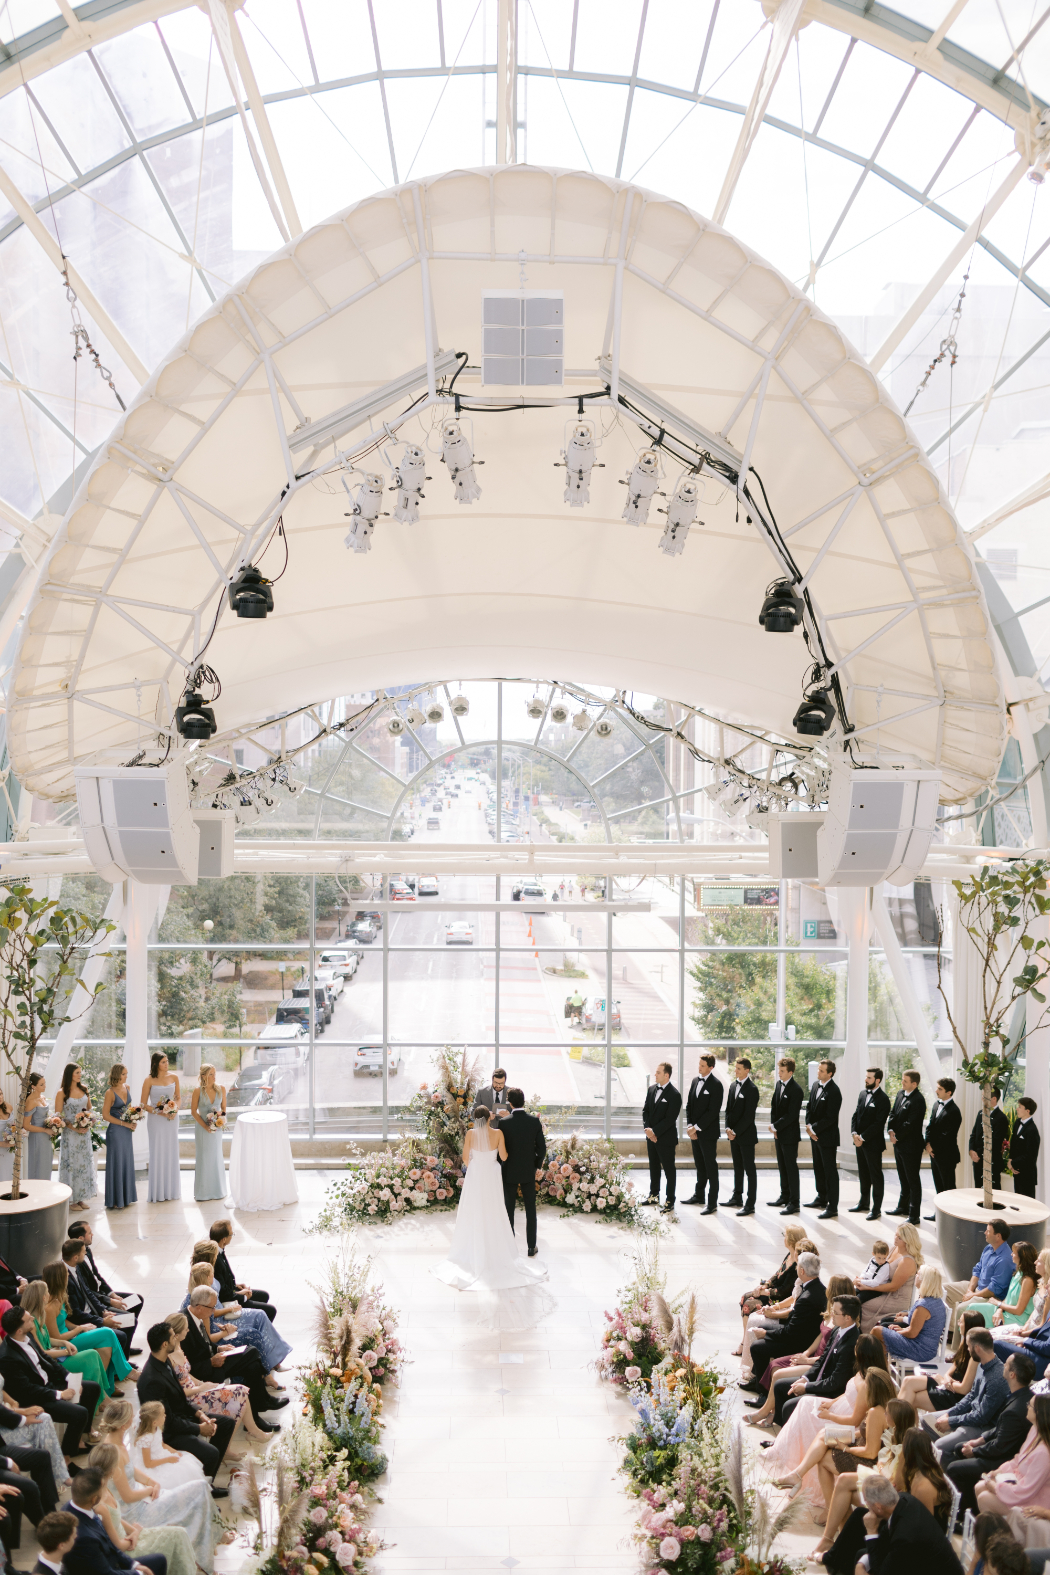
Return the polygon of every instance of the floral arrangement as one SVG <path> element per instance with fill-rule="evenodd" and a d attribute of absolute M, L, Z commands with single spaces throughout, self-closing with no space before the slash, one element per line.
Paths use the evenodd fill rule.
<path fill-rule="evenodd" d="M 169 1098 L 157 1104 L 151 1106 L 148 1113 L 168 1117 L 174 1116 L 179 1111 L 179 1103 L 172 1097 Z"/>
<path fill-rule="evenodd" d="M 615 1385 L 626 1386 L 649 1382 L 654 1370 L 667 1354 L 655 1319 L 652 1294 L 646 1290 L 638 1294 L 624 1297 L 624 1306 L 617 1306 L 614 1312 L 604 1314 L 609 1326 L 602 1335 L 602 1348 L 596 1363 L 600 1375 Z"/>
<path fill-rule="evenodd" d="M 78 1133 L 89 1132 L 94 1124 L 92 1112 L 87 1109 L 76 1114 L 71 1122 L 66 1122 L 67 1126 Z"/>
<path fill-rule="evenodd" d="M 382 1285 L 370 1286 L 373 1258 L 358 1259 L 353 1241 L 344 1238 L 335 1256 L 327 1262 L 325 1285 L 315 1288 L 318 1292 L 317 1346 L 322 1357 L 337 1361 L 343 1354 L 343 1343 L 347 1338 L 355 1344 L 354 1349 L 376 1385 L 398 1377 L 405 1358 L 404 1351 L 397 1334 L 397 1316 L 393 1307 L 385 1301 Z"/>
<path fill-rule="evenodd" d="M 624 1161 L 610 1141 L 602 1139 L 586 1139 L 576 1132 L 555 1142 L 547 1155 L 545 1179 L 537 1185 L 537 1201 L 560 1205 L 566 1214 L 595 1213 L 616 1223 L 646 1230 L 653 1223 L 642 1209 L 633 1182 L 628 1178 Z"/>
<path fill-rule="evenodd" d="M 121 1117 L 121 1121 L 134 1127 L 147 1115 L 146 1109 L 140 1104 L 131 1104 L 126 1107 Z"/>
<path fill-rule="evenodd" d="M 65 1124 L 62 1119 L 61 1115 L 53 1114 L 45 1120 L 40 1129 L 50 1137 L 53 1145 L 58 1147 Z"/>
<path fill-rule="evenodd" d="M 466 1135 L 472 1125 L 472 1114 L 481 1079 L 477 1062 L 468 1062 L 466 1052 L 457 1055 L 452 1046 L 447 1045 L 435 1055 L 436 1077 L 432 1086 L 424 1081 L 409 1103 L 409 1109 L 418 1121 L 427 1147 L 450 1160 L 457 1159 L 461 1155 Z"/>
<path fill-rule="evenodd" d="M 448 1159 L 435 1152 L 425 1153 L 416 1139 L 404 1139 L 398 1151 L 362 1155 L 356 1145 L 351 1145 L 350 1173 L 346 1179 L 331 1184 L 327 1191 L 324 1208 L 311 1229 L 318 1231 L 342 1230 L 348 1223 L 359 1221 L 385 1222 L 425 1208 L 454 1208 L 458 1200 L 458 1190 L 463 1184 L 463 1173 L 458 1158 Z"/>
<path fill-rule="evenodd" d="M 629 1490 L 643 1495 L 655 1488 L 666 1488 L 671 1484 L 684 1457 L 685 1446 L 696 1434 L 698 1421 L 690 1404 L 680 1404 L 680 1399 L 661 1378 L 655 1378 L 649 1391 L 638 1389 L 629 1397 L 639 1419 L 624 1440 L 625 1454 L 620 1468 L 628 1479 Z"/>
<path fill-rule="evenodd" d="M 334 1365 L 319 1375 L 316 1369 L 303 1377 L 307 1414 L 315 1425 L 322 1428 L 333 1446 L 345 1459 L 348 1467 L 360 1480 L 369 1481 L 382 1474 L 387 1465 L 387 1458 L 380 1448 L 382 1398 L 380 1386 L 372 1381 L 366 1364 L 351 1360 L 343 1370 Z"/>
<path fill-rule="evenodd" d="M 237 1480 L 235 1502 L 256 1520 L 258 1529 L 250 1543 L 256 1556 L 252 1567 L 262 1575 L 343 1575 L 367 1571 L 367 1560 L 382 1549 L 383 1543 L 361 1523 L 366 1501 L 357 1480 L 353 1480 L 342 1452 L 333 1450 L 325 1432 L 303 1419 L 281 1436 L 272 1453 L 276 1469 L 273 1489 L 260 1489 L 252 1462 Z M 269 1514 L 266 1500 L 272 1495 L 274 1502 Z"/>
<path fill-rule="evenodd" d="M 676 1467 L 668 1484 L 644 1488 L 641 1493 L 644 1504 L 634 1538 L 650 1562 L 649 1575 L 656 1575 L 665 1570 L 673 1570 L 678 1575 L 713 1575 L 728 1568 L 736 1570 L 741 1552 L 742 1526 L 732 1499 L 719 1475 L 708 1480 L 698 1463 L 687 1452 Z"/>
<path fill-rule="evenodd" d="M 205 1117 L 205 1123 L 209 1132 L 214 1132 L 219 1131 L 225 1128 L 227 1124 L 226 1116 L 220 1111 L 211 1111 Z"/>

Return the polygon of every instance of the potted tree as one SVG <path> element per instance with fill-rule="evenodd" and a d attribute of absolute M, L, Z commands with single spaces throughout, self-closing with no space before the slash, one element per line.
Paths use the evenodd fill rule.
<path fill-rule="evenodd" d="M 111 923 L 59 905 L 56 899 L 35 899 L 30 884 L 17 882 L 0 886 L 0 1038 L 5 1072 L 15 1080 L 13 1131 L 20 1134 L 33 1065 L 41 1041 L 52 1038 L 59 1027 L 81 1015 L 105 986 L 99 982 L 91 992 L 78 978 L 78 958 L 116 927 Z M 54 1258 L 65 1238 L 70 1188 L 52 1181 L 26 1180 L 22 1177 L 22 1142 L 14 1142 L 11 1189 L 0 1194 L 0 1254 L 16 1272 L 29 1275 Z M 79 992 L 87 996 L 80 1011 L 71 1013 Z"/>
<path fill-rule="evenodd" d="M 1027 1238 L 1038 1251 L 1042 1248 L 1049 1208 L 1033 1199 L 993 1189 L 991 1105 L 992 1093 L 1001 1089 L 1013 1070 L 1026 1034 L 1013 1028 L 1016 1013 L 1025 1014 L 1029 996 L 1044 1008 L 1036 1027 L 1043 1027 L 1050 1013 L 1043 987 L 1050 976 L 1050 942 L 1045 935 L 1037 938 L 1031 929 L 1050 913 L 1050 894 L 1047 889 L 1049 862 L 1039 859 L 985 868 L 965 881 L 952 882 L 959 898 L 959 924 L 972 941 L 977 955 L 978 1020 L 967 1030 L 960 1026 L 962 1015 L 944 988 L 940 936 L 938 940 L 938 987 L 961 1059 L 960 1075 L 981 1090 L 983 1155 L 981 1185 L 937 1194 L 936 1203 L 939 1245 L 943 1261 L 952 1279 L 968 1278 L 984 1244 L 984 1229 L 990 1217 L 1001 1216 L 1010 1224 L 1012 1235 Z"/>

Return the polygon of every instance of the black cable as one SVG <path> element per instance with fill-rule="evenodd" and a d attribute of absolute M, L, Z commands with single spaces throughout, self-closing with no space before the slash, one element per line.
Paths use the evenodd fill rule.
<path fill-rule="evenodd" d="M 289 546 L 287 533 L 284 525 L 282 512 L 278 519 L 272 532 L 261 552 L 257 556 L 255 566 L 258 568 L 261 561 L 277 533 L 283 538 L 285 547 L 285 555 L 283 567 L 279 574 L 268 581 L 270 585 L 276 584 L 286 571 L 289 563 Z"/>
<path fill-rule="evenodd" d="M 451 393 L 458 377 L 468 364 L 469 357 L 467 352 L 455 352 L 458 358 L 462 358 L 461 363 L 457 368 L 445 389 L 445 393 Z"/>

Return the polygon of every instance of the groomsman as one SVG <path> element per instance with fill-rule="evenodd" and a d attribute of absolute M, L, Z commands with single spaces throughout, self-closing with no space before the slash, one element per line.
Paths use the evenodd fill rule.
<path fill-rule="evenodd" d="M 785 1215 L 798 1214 L 800 1210 L 800 1190 L 798 1160 L 798 1150 L 800 1139 L 799 1118 L 803 1094 L 802 1086 L 794 1079 L 795 1061 L 790 1057 L 782 1057 L 778 1063 L 778 1075 L 772 1094 L 769 1130 L 775 1135 L 775 1146 L 781 1189 L 779 1197 L 771 1206 L 783 1205 L 780 1212 Z"/>
<path fill-rule="evenodd" d="M 650 1194 L 644 1204 L 659 1204 L 661 1171 L 666 1179 L 664 1214 L 674 1211 L 676 1187 L 675 1154 L 677 1143 L 677 1120 L 682 1104 L 681 1096 L 671 1083 L 672 1066 L 665 1061 L 656 1068 L 654 1083 L 647 1091 L 643 1109 L 643 1124 L 647 1144 L 650 1172 Z"/>
<path fill-rule="evenodd" d="M 920 1171 L 923 1148 L 923 1124 L 926 1113 L 925 1099 L 919 1090 L 921 1079 L 919 1071 L 907 1069 L 902 1076 L 902 1087 L 896 1098 L 887 1126 L 887 1134 L 894 1151 L 894 1156 L 900 1187 L 900 1193 L 897 1208 L 888 1212 L 894 1216 L 907 1217 L 910 1223 L 919 1225 L 921 1206 L 921 1180 Z"/>
<path fill-rule="evenodd" d="M 691 1144 L 696 1172 L 694 1195 L 683 1200 L 686 1205 L 702 1204 L 706 1201 L 705 1214 L 714 1214 L 717 1210 L 719 1183 L 717 1163 L 717 1147 L 720 1130 L 720 1114 L 725 1091 L 721 1082 L 715 1075 L 716 1057 L 707 1053 L 700 1055 L 698 1076 L 691 1081 L 686 1102 L 686 1128 Z"/>
<path fill-rule="evenodd" d="M 999 1090 L 993 1090 L 991 1095 L 992 1175 L 993 1188 L 1001 1189 L 1005 1147 L 1009 1139 L 1009 1120 L 999 1106 Z M 983 1124 L 982 1115 L 979 1111 L 970 1134 L 968 1152 L 974 1167 L 974 1184 L 980 1187 L 983 1174 Z"/>
<path fill-rule="evenodd" d="M 810 1139 L 817 1198 L 805 1207 L 823 1209 L 820 1218 L 836 1218 L 838 1213 L 839 1183 L 836 1154 L 839 1141 L 838 1123 L 842 1099 L 841 1091 L 834 1081 L 835 1065 L 834 1060 L 822 1060 L 818 1066 L 818 1078 L 811 1088 L 806 1110 L 806 1131 Z"/>
<path fill-rule="evenodd" d="M 756 1114 L 759 1098 L 758 1086 L 751 1078 L 751 1060 L 740 1057 L 735 1064 L 735 1080 L 730 1086 L 726 1100 L 726 1133 L 729 1138 L 734 1171 L 734 1195 L 729 1201 L 730 1206 L 736 1205 L 740 1216 L 754 1214 L 757 1194 L 757 1171 L 755 1157 L 757 1141 Z M 743 1198 L 743 1186 L 746 1175 L 748 1188 L 746 1205 Z"/>
<path fill-rule="evenodd" d="M 936 1085 L 936 1097 L 926 1129 L 925 1153 L 929 1156 L 934 1187 L 937 1193 L 955 1188 L 957 1167 L 961 1158 L 957 1140 L 962 1118 L 961 1110 L 954 1100 L 956 1085 L 951 1077 L 943 1077 Z M 931 1215 L 926 1219 L 933 1220 L 937 1216 Z"/>
<path fill-rule="evenodd" d="M 884 1182 L 882 1158 L 886 1146 L 885 1124 L 890 1112 L 890 1102 L 882 1087 L 883 1071 L 875 1067 L 867 1069 L 864 1086 L 851 1119 L 851 1134 L 856 1148 L 861 1201 L 848 1212 L 865 1212 L 868 1219 L 880 1219 L 884 1195 Z"/>
<path fill-rule="evenodd" d="M 1035 1198 L 1036 1193 L 1037 1163 L 1040 1145 L 1040 1135 L 1033 1119 L 1037 1109 L 1036 1101 L 1031 1096 L 1025 1095 L 1018 1098 L 1017 1117 L 1010 1143 L 1010 1162 L 1015 1176 L 1014 1189 L 1016 1193 Z"/>

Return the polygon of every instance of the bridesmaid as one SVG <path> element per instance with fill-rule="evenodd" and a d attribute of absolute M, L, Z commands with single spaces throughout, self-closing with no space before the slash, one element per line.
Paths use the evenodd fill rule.
<path fill-rule="evenodd" d="M 14 1145 L 16 1138 L 16 1123 L 11 1109 L 6 1100 L 0 1095 L 0 1181 L 13 1181 L 13 1165 Z M 25 1169 L 23 1165 L 22 1174 L 25 1177 Z M 18 1134 L 19 1140 L 22 1134 Z"/>
<path fill-rule="evenodd" d="M 30 1087 L 24 1111 L 23 1129 L 27 1132 L 27 1179 L 51 1180 L 55 1150 L 50 1135 L 41 1130 L 49 1115 L 46 1093 L 46 1083 L 42 1074 L 34 1072 L 30 1078 Z"/>
<path fill-rule="evenodd" d="M 88 1206 L 84 1200 L 97 1195 L 97 1173 L 93 1152 L 90 1131 L 75 1131 L 73 1123 L 79 1114 L 91 1111 L 90 1095 L 81 1083 L 81 1069 L 76 1063 L 69 1063 L 63 1073 L 61 1088 L 55 1103 L 56 1114 L 61 1115 L 64 1124 L 61 1136 L 59 1182 L 69 1185 L 72 1190 L 71 1209 L 86 1210 Z"/>
<path fill-rule="evenodd" d="M 216 1085 L 216 1073 L 214 1065 L 202 1062 L 199 1077 L 199 1087 L 193 1091 L 191 1106 L 194 1123 L 195 1151 L 194 1199 L 200 1201 L 225 1198 L 227 1190 L 226 1174 L 223 1156 L 223 1129 L 211 1130 L 207 1124 L 208 1115 L 226 1115 L 226 1089 Z"/>
<path fill-rule="evenodd" d="M 150 1114 L 147 1119 L 149 1143 L 149 1178 L 148 1201 L 157 1202 L 179 1199 L 181 1195 L 179 1164 L 178 1111 L 181 1096 L 178 1077 L 170 1072 L 168 1058 L 163 1052 L 156 1051 L 151 1058 L 150 1072 L 142 1086 L 141 1105 L 153 1108 L 173 1099 L 177 1108 L 170 1115 Z"/>
<path fill-rule="evenodd" d="M 123 1118 L 128 1107 L 127 1068 L 121 1064 L 115 1064 L 110 1070 L 109 1083 L 102 1107 L 103 1119 L 107 1124 L 105 1186 L 105 1208 L 122 1209 L 137 1201 L 133 1147 L 133 1125 Z"/>

